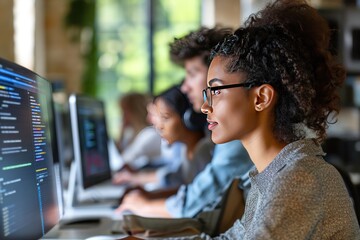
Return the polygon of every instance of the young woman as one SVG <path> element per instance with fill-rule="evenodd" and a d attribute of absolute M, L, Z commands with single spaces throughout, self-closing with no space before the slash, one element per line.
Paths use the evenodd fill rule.
<path fill-rule="evenodd" d="M 122 112 L 122 118 L 121 135 L 117 142 L 117 146 L 122 158 L 124 164 L 135 170 L 145 166 L 145 165 L 150 164 L 159 157 L 161 148 L 161 138 L 154 127 L 149 123 L 147 107 L 152 100 L 152 98 L 146 94 L 134 92 L 131 92 L 121 97 L 119 101 L 119 106 Z"/>
<path fill-rule="evenodd" d="M 187 111 L 191 111 L 191 105 L 186 96 L 181 92 L 179 87 L 175 86 L 167 90 L 161 94 L 155 99 L 155 103 L 158 115 L 158 119 L 157 128 L 162 138 L 166 140 L 169 145 L 180 142 L 186 146 L 181 156 L 182 156 L 181 166 L 173 178 L 181 179 L 180 184 L 189 184 L 193 179 L 207 164 L 211 159 L 212 153 L 214 146 L 209 137 L 205 135 L 204 122 L 205 116 L 202 120 L 198 119 L 192 119 L 185 120 L 185 115 Z M 203 117 L 202 113 L 200 116 Z"/>
<path fill-rule="evenodd" d="M 209 137 L 205 135 L 202 122 L 197 128 L 193 122 L 191 129 L 184 121 L 184 115 L 187 110 L 191 109 L 191 105 L 186 96 L 181 92 L 179 87 L 175 86 L 167 90 L 156 97 L 154 101 L 157 112 L 157 116 L 156 127 L 162 138 L 166 140 L 169 145 L 180 143 L 184 145 L 183 149 L 177 158 L 180 158 L 180 165 L 174 168 L 167 168 L 154 171 L 132 173 L 128 173 L 128 176 L 123 176 L 122 180 L 135 185 L 143 185 L 150 182 L 155 183 L 159 183 L 165 181 L 169 183 L 167 185 L 178 188 L 182 184 L 189 184 L 200 171 L 202 171 L 211 159 L 212 152 L 214 145 Z M 131 192 L 125 196 L 118 210 L 118 211 L 129 210 L 139 215 L 154 216 L 170 216 L 173 214 L 167 210 L 164 204 L 167 196 L 162 195 L 157 199 L 149 199 L 147 194 L 143 191 Z M 171 196 L 175 191 L 169 191 Z"/>
<path fill-rule="evenodd" d="M 203 92 L 205 101 L 201 111 L 206 114 L 212 139 L 216 144 L 238 139 L 242 141 L 256 167 L 255 171 L 250 173 L 251 189 L 247 198 L 245 212 L 241 220 L 236 221 L 232 228 L 218 239 L 360 239 L 359 225 L 355 215 L 354 208 L 341 176 L 334 167 L 324 161 L 320 143 L 325 139 L 328 120 L 332 113 L 338 113 L 339 101 L 337 91 L 345 79 L 344 69 L 334 61 L 328 50 L 329 30 L 325 21 L 304 1 L 295 1 L 276 1 L 268 6 L 251 20 L 245 28 L 239 28 L 233 35 L 222 42 L 214 49 L 207 79 L 208 86 Z"/>

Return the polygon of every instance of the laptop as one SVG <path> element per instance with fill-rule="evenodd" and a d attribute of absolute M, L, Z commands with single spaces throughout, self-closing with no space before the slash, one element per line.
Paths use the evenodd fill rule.
<path fill-rule="evenodd" d="M 103 101 L 92 97 L 73 94 L 69 97 L 70 120 L 71 124 L 73 145 L 74 157 L 74 163 L 72 168 L 76 168 L 75 173 L 75 189 L 78 202 L 91 201 L 89 202 L 97 201 L 118 200 L 123 194 L 125 190 L 125 186 L 121 186 L 112 184 L 112 174 L 111 163 L 109 155 L 109 143 L 106 124 L 105 110 Z"/>

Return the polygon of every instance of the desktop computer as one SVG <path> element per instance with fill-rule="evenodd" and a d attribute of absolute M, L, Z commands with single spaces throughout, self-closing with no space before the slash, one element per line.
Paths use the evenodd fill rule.
<path fill-rule="evenodd" d="M 112 171 L 109 153 L 109 142 L 107 132 L 104 104 L 101 100 L 92 97 L 76 94 L 72 94 L 69 98 L 70 121 L 72 136 L 74 159 L 70 168 L 67 191 L 64 197 L 65 203 L 64 209 L 65 213 L 60 223 L 64 225 L 74 222 L 96 220 L 102 217 L 118 220 L 122 218 L 122 214 L 116 214 L 114 210 L 118 205 L 118 201 L 125 191 L 126 186 L 112 184 Z"/>
<path fill-rule="evenodd" d="M 111 184 L 112 174 L 111 163 L 109 153 L 109 141 L 107 131 L 104 103 L 100 100 L 93 97 L 72 94 L 69 98 L 70 114 L 74 155 L 74 166 L 76 169 L 76 191 L 78 200 L 83 201 L 90 200 L 99 201 L 114 200 L 118 201 L 125 191 L 125 186 Z"/>
<path fill-rule="evenodd" d="M 56 148 L 52 102 L 52 92 L 51 85 L 48 81 L 29 70 L 1 58 L 0 60 L 0 177 L 0 239 L 39 239 L 58 223 L 60 215 L 56 184 L 56 177 L 54 169 L 54 161 L 57 157 Z"/>
<path fill-rule="evenodd" d="M 123 234 L 114 236 L 111 231 L 114 222 L 110 216 L 113 210 L 108 208 L 106 212 L 90 206 L 82 217 L 85 223 L 80 229 L 71 225 L 63 230 L 61 223 L 63 218 L 68 217 L 68 222 L 71 216 L 79 220 L 79 215 L 71 215 L 63 202 L 64 187 L 61 180 L 61 164 L 59 157 L 55 121 L 54 106 L 52 100 L 52 88 L 50 82 L 24 67 L 0 58 L 0 205 L 0 239 L 4 240 L 51 239 L 68 239 L 79 238 L 84 239 L 101 234 L 109 234 L 106 236 L 112 238 L 124 236 Z M 90 137 L 92 129 L 105 138 L 106 129 L 99 127 L 97 118 L 85 118 L 84 128 L 79 129 L 88 130 L 87 146 L 91 152 L 96 150 L 95 143 L 99 148 L 101 154 L 92 156 L 89 161 L 92 165 L 85 169 L 86 175 L 94 178 L 89 182 L 84 178 L 87 188 L 94 184 L 101 182 L 110 178 L 108 158 L 106 158 L 107 150 L 102 148 L 103 144 Z M 91 219 L 98 218 L 100 225 L 91 225 Z M 123 189 L 118 187 L 118 198 L 122 193 Z M 92 123 L 96 123 L 96 130 L 92 128 Z M 77 175 L 76 167 L 73 174 Z M 109 214 L 107 218 L 103 219 L 106 214 Z M 86 219 L 90 222 L 86 226 Z M 94 213 L 93 209 L 97 209 Z"/>

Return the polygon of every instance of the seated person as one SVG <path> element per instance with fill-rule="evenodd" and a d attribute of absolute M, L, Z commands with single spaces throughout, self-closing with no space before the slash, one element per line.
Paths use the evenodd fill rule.
<path fill-rule="evenodd" d="M 145 94 L 133 92 L 120 97 L 119 104 L 122 111 L 122 119 L 121 134 L 116 144 L 124 164 L 128 165 L 132 169 L 139 169 L 149 164 L 160 155 L 161 149 L 161 138 L 147 117 L 148 113 L 146 108 L 151 101 L 151 97 Z"/>
<path fill-rule="evenodd" d="M 168 196 L 155 199 L 142 191 L 134 191 L 126 195 L 117 211 L 129 210 L 139 215 L 144 215 L 158 217 L 194 217 L 205 210 L 211 210 L 215 208 L 217 204 L 224 194 L 227 188 L 235 177 L 240 177 L 242 187 L 245 191 L 245 197 L 247 191 L 250 187 L 248 173 L 253 166 L 248 154 L 239 140 L 235 140 L 225 143 L 215 145 L 213 156 L 210 162 L 203 171 L 198 174 L 190 184 L 182 185 L 176 193 Z M 198 30 L 190 33 L 183 37 L 175 40 L 171 45 L 171 53 L 172 59 L 180 65 L 185 67 L 186 71 L 186 77 L 180 89 L 188 96 L 195 112 L 200 112 L 200 108 L 203 102 L 202 89 L 206 88 L 206 81 L 208 66 L 208 59 L 211 49 L 220 41 L 230 34 L 232 31 L 228 29 L 218 28 L 209 29 L 203 27 Z"/>
<path fill-rule="evenodd" d="M 204 92 L 204 101 L 201 111 L 206 114 L 212 130 L 211 137 L 216 144 L 235 139 L 241 139 L 256 167 L 250 174 L 252 186 L 249 192 L 244 214 L 227 232 L 214 239 L 360 239 L 360 231 L 353 204 L 341 176 L 337 170 L 323 159 L 324 153 L 320 144 L 326 137 L 326 129 L 330 121 L 334 123 L 334 114 L 338 113 L 340 104 L 339 90 L 345 79 L 345 71 L 329 50 L 330 30 L 325 20 L 305 1 L 284 0 L 273 2 L 253 17 L 247 26 L 239 29 L 214 49 L 208 75 L 208 86 Z M 201 239 L 213 239 L 204 235 Z"/>
<path fill-rule="evenodd" d="M 196 127 L 193 124 L 191 129 L 184 121 L 184 114 L 191 106 L 186 96 L 180 90 L 178 85 L 167 90 L 155 98 L 154 103 L 158 116 L 156 122 L 156 127 L 162 137 L 170 146 L 177 143 L 181 143 L 178 154 L 173 160 L 177 162 L 180 158 L 180 164 L 175 163 L 171 168 L 167 166 L 158 170 L 142 171 L 134 173 L 127 171 L 120 172 L 115 175 L 113 181 L 118 184 L 123 183 L 129 183 L 135 185 L 143 185 L 151 183 L 158 183 L 167 182 L 167 187 L 178 187 L 182 184 L 187 184 L 191 182 L 198 172 L 202 171 L 211 158 L 214 145 L 208 136 L 205 136 L 203 125 Z M 205 115 L 201 115 L 203 118 Z"/>

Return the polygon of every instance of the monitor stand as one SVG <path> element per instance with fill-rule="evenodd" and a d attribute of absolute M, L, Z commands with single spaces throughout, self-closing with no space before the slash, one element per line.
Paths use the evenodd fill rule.
<path fill-rule="evenodd" d="M 115 213 L 115 209 L 118 205 L 113 201 L 92 202 L 90 201 L 79 201 L 79 195 L 83 190 L 77 180 L 77 165 L 74 161 L 71 165 L 70 170 L 68 184 L 68 188 L 65 199 L 64 209 L 64 213 L 62 218 L 59 224 L 67 224 L 79 222 L 97 221 L 103 218 L 110 218 L 114 220 L 122 220 L 122 214 Z"/>

